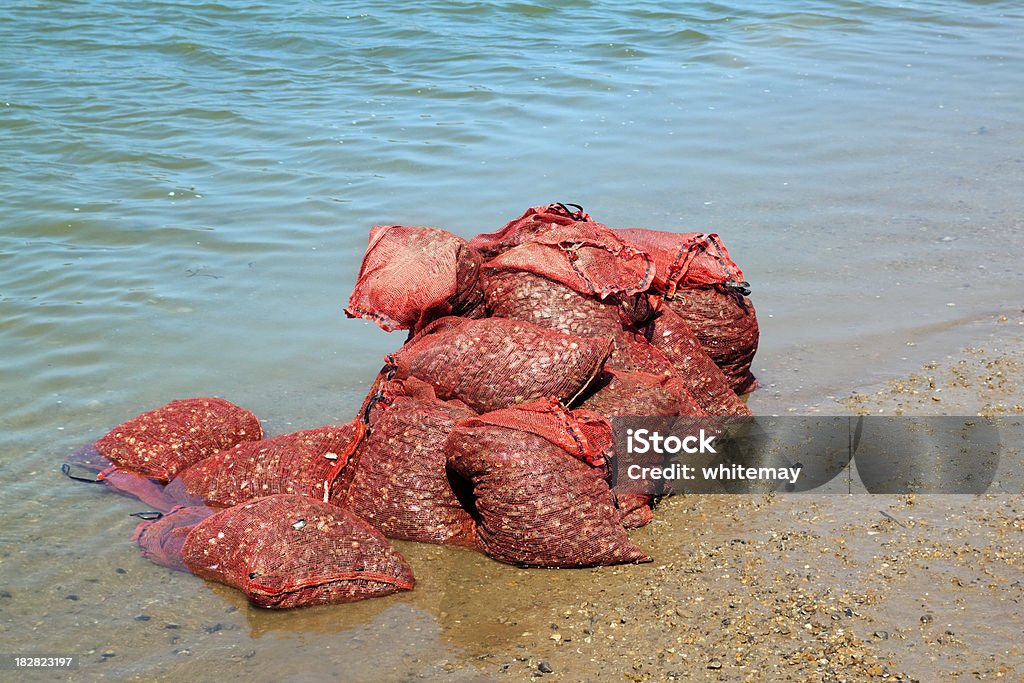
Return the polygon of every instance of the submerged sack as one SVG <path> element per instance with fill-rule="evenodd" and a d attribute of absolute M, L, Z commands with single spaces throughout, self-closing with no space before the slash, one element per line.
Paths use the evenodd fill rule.
<path fill-rule="evenodd" d="M 499 231 L 478 235 L 469 241 L 469 246 L 487 259 L 492 258 L 506 250 L 519 245 L 559 225 L 571 225 L 577 222 L 590 221 L 591 217 L 583 211 L 581 206 L 570 204 L 553 203 L 547 206 L 530 207 L 519 217 L 509 222 Z"/>
<path fill-rule="evenodd" d="M 222 511 L 197 524 L 189 533 L 182 549 L 185 564 L 197 576 L 238 588 L 255 604 L 262 607 L 277 608 L 350 602 L 413 588 L 414 581 L 410 567 L 382 535 L 350 511 L 304 496 L 280 494 L 257 499 Z"/>
<path fill-rule="evenodd" d="M 204 506 L 174 506 L 164 514 L 158 514 L 155 519 L 148 519 L 137 526 L 132 538 L 140 547 L 143 556 L 156 564 L 179 571 L 189 571 L 182 557 L 182 548 L 189 533 L 195 525 L 214 514 L 213 510 Z"/>
<path fill-rule="evenodd" d="M 358 279 L 345 311 L 348 316 L 372 320 L 386 331 L 401 329 L 419 330 L 434 319 L 449 315 L 476 317 L 483 314 L 482 295 L 478 283 L 481 259 L 462 238 L 438 228 L 399 226 L 372 227 L 369 243 L 359 272 Z"/>
<path fill-rule="evenodd" d="M 388 356 L 385 362 L 393 369 L 396 380 L 414 376 L 431 384 L 441 400 L 458 399 L 477 412 L 487 412 L 542 397 L 553 396 L 569 401 L 580 393 L 601 367 L 611 348 L 609 341 L 602 339 L 585 339 L 522 322 L 495 318 L 476 320 L 443 318 L 430 325 L 398 351 Z"/>
<path fill-rule="evenodd" d="M 458 496 L 465 495 L 468 484 L 447 468 L 444 443 L 456 422 L 474 415 L 469 409 L 437 399 L 428 385 L 415 379 L 389 382 L 379 392 L 379 403 L 371 410 L 369 433 L 350 462 L 341 485 L 347 489 L 340 497 L 339 504 L 351 510 L 390 538 L 473 547 L 476 543 L 475 523 Z"/>
<path fill-rule="evenodd" d="M 141 414 L 116 427 L 94 443 L 95 449 L 117 467 L 165 482 L 196 462 L 245 441 L 259 440 L 262 436 L 262 427 L 254 414 L 226 400 L 218 398 L 192 398 L 173 401 L 164 406 Z"/>
<path fill-rule="evenodd" d="M 230 507 L 251 499 L 282 493 L 311 496 L 323 500 L 327 491 L 329 498 L 331 473 L 344 467 L 361 436 L 361 431 L 354 422 L 339 426 L 328 426 L 284 434 L 259 441 L 246 442 L 212 456 L 190 467 L 169 484 L 167 491 L 183 500 L 196 499 L 216 507 Z"/>
<path fill-rule="evenodd" d="M 475 505 L 479 520 L 477 528 L 482 548 L 490 557 L 510 564 L 549 567 L 577 567 L 648 561 L 649 557 L 627 538 L 602 469 L 589 464 L 584 460 L 601 461 L 611 442 L 611 429 L 606 420 L 585 411 L 572 413 L 550 401 L 540 401 L 464 420 L 458 424 L 447 440 L 449 465 L 472 482 Z"/>

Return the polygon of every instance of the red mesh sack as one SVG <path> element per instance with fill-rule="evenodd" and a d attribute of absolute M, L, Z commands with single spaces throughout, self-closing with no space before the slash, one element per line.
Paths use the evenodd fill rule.
<path fill-rule="evenodd" d="M 655 274 L 653 280 L 653 290 L 672 298 L 678 287 L 694 287 L 718 284 L 746 287 L 742 271 L 732 259 L 717 234 L 693 233 L 678 233 L 637 228 L 615 229 L 619 236 L 650 255 L 655 266 Z"/>
<path fill-rule="evenodd" d="M 118 469 L 110 460 L 102 456 L 91 443 L 77 451 L 61 467 L 61 471 L 70 479 L 92 483 L 104 484 L 107 490 L 138 499 L 152 509 L 166 511 L 180 504 L 179 500 L 166 493 L 164 484 L 148 477 L 125 470 Z"/>
<path fill-rule="evenodd" d="M 594 467 L 584 460 L 600 460 L 611 443 L 611 429 L 606 420 L 585 411 L 570 413 L 551 401 L 541 401 L 460 421 L 447 440 L 449 465 L 472 482 L 478 521 L 477 529 L 482 549 L 492 558 L 515 565 L 553 567 L 577 567 L 648 561 L 649 557 L 627 537 L 601 467 Z"/>
<path fill-rule="evenodd" d="M 583 211 L 582 207 L 572 204 L 553 203 L 547 206 L 530 207 L 519 217 L 509 222 L 499 231 L 478 235 L 469 241 L 469 246 L 487 259 L 492 258 L 506 250 L 528 241 L 537 235 L 545 232 L 556 226 L 590 221 L 591 217 Z"/>
<path fill-rule="evenodd" d="M 323 500 L 337 471 L 344 467 L 362 435 L 362 427 L 354 422 L 339 426 L 328 426 L 284 434 L 259 441 L 243 443 L 203 460 L 184 471 L 168 486 L 168 490 L 183 500 L 198 499 L 214 507 L 230 507 L 255 498 L 282 493 L 305 495 Z"/>
<path fill-rule="evenodd" d="M 397 380 L 414 376 L 431 384 L 441 400 L 458 399 L 475 411 L 481 413 L 506 407 L 541 397 L 552 396 L 569 401 L 580 393 L 600 369 L 611 348 L 609 341 L 602 339 L 585 339 L 523 322 L 494 318 L 475 320 L 444 318 L 430 325 L 398 351 L 385 358 Z"/>
<path fill-rule="evenodd" d="M 579 406 L 606 417 L 641 416 L 707 415 L 687 390 L 685 382 L 676 376 L 654 375 L 640 372 L 628 373 L 607 369 L 594 383 L 596 388 Z"/>
<path fill-rule="evenodd" d="M 182 548 L 182 556 L 187 567 L 198 576 L 240 589 L 255 604 L 261 607 L 277 608 L 350 602 L 413 588 L 414 580 L 409 565 L 379 532 L 348 510 L 305 496 L 279 494 L 258 499 L 219 512 L 193 527 Z"/>
<path fill-rule="evenodd" d="M 380 390 L 378 402 L 371 411 L 368 435 L 351 461 L 339 485 L 347 491 L 339 498 L 339 504 L 353 511 L 389 538 L 473 547 L 476 543 L 475 522 L 458 496 L 465 495 L 468 484 L 447 468 L 444 446 L 445 439 L 458 421 L 474 415 L 467 407 L 437 399 L 429 385 L 412 378 L 405 381 L 390 381 Z"/>
<path fill-rule="evenodd" d="M 556 226 L 520 245 L 505 251 L 485 263 L 485 273 L 507 270 L 530 272 L 565 285 L 578 292 L 604 298 L 613 294 L 633 294 L 647 291 L 653 281 L 655 268 L 650 256 L 620 237 L 608 227 L 594 222 L 578 222 L 571 225 Z"/>
<path fill-rule="evenodd" d="M 648 326 L 645 333 L 651 344 L 665 355 L 671 362 L 676 372 L 684 381 L 689 392 L 706 413 L 713 416 L 750 415 L 750 411 L 731 388 L 728 378 L 707 354 L 686 322 L 670 308 L 663 307 L 659 316 Z"/>
<path fill-rule="evenodd" d="M 626 529 L 643 527 L 653 521 L 653 498 L 647 495 L 626 493 L 616 495 L 616 506 L 620 515 L 620 524 Z"/>
<path fill-rule="evenodd" d="M 140 414 L 115 428 L 94 443 L 95 449 L 117 467 L 165 482 L 194 463 L 244 441 L 259 440 L 262 436 L 262 427 L 254 414 L 226 400 L 218 398 L 192 398 L 173 401 L 162 407 Z"/>
<path fill-rule="evenodd" d="M 195 525 L 212 515 L 214 511 L 206 506 L 179 506 L 171 508 L 167 513 L 139 523 L 132 538 L 140 547 L 143 556 L 159 565 L 181 571 L 189 571 L 182 557 L 182 548 L 189 533 Z"/>
<path fill-rule="evenodd" d="M 734 391 L 743 394 L 756 388 L 756 380 L 751 371 L 751 365 L 758 346 L 759 328 L 754 308 L 750 300 L 738 291 L 727 289 L 720 286 L 681 288 L 666 304 L 689 325 L 703 348 L 717 365 L 722 369 Z"/>
<path fill-rule="evenodd" d="M 482 295 L 478 285 L 480 258 L 462 238 L 438 228 L 399 226 L 373 227 L 354 290 L 345 311 L 348 316 L 372 320 L 387 332 L 397 329 L 418 330 L 434 319 L 449 315 L 476 317 L 483 314 Z"/>
<path fill-rule="evenodd" d="M 519 320 L 583 337 L 614 337 L 626 326 L 648 320 L 652 315 L 645 295 L 612 296 L 602 301 L 594 296 L 580 293 L 561 283 L 530 272 L 511 270 L 493 272 L 486 278 L 484 290 L 487 307 L 495 317 Z"/>
<path fill-rule="evenodd" d="M 749 370 L 758 345 L 759 330 L 754 307 L 748 298 L 749 288 L 740 269 L 732 259 L 718 235 L 699 233 L 673 233 L 637 228 L 616 230 L 620 236 L 652 255 L 656 269 L 652 290 L 664 295 L 670 302 L 670 306 L 688 323 L 705 350 L 726 375 L 734 392 L 744 393 L 755 388 L 757 382 Z"/>
<path fill-rule="evenodd" d="M 651 317 L 646 295 L 615 296 L 603 301 L 593 296 L 582 294 L 565 285 L 528 272 L 510 270 L 496 272 L 486 279 L 484 291 L 488 307 L 496 317 L 522 321 L 582 337 L 612 339 L 613 349 L 606 366 L 625 371 L 643 371 L 658 374 L 672 374 L 672 367 L 667 358 L 631 331 L 633 323 Z"/>

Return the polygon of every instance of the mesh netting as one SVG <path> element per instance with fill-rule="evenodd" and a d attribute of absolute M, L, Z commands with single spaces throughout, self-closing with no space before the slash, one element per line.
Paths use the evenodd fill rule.
<path fill-rule="evenodd" d="M 679 289 L 666 304 L 690 326 L 701 345 L 712 359 L 724 372 L 734 390 L 738 393 L 745 393 L 755 388 L 756 380 L 751 372 L 751 365 L 757 349 L 759 338 L 759 329 L 754 309 L 750 300 L 737 291 L 728 290 L 718 286 Z"/>
<path fill-rule="evenodd" d="M 102 455 L 91 443 L 79 449 L 69 457 L 67 462 L 62 464 L 61 471 L 71 479 L 93 483 L 103 483 L 107 489 L 123 495 L 133 497 L 146 504 L 149 508 L 161 511 L 166 511 L 180 504 L 181 501 L 165 492 L 165 485 L 157 480 L 126 470 L 119 469 L 107 458 Z"/>
<path fill-rule="evenodd" d="M 624 371 L 640 371 L 655 374 L 671 374 L 673 370 L 669 359 L 632 331 L 634 323 L 648 319 L 651 315 L 647 295 L 618 296 L 603 300 L 578 292 L 565 285 L 531 273 L 519 271 L 501 271 L 488 276 L 485 285 L 485 294 L 488 307 L 496 317 L 518 320 L 582 337 L 611 339 L 613 344 L 613 350 L 606 363 L 606 367 Z"/>
<path fill-rule="evenodd" d="M 713 416 L 750 415 L 750 411 L 731 388 L 728 379 L 707 354 L 686 322 L 668 307 L 663 307 L 660 314 L 648 327 L 646 334 L 652 344 L 670 360 L 677 374 L 683 379 L 690 394 L 706 413 Z"/>
<path fill-rule="evenodd" d="M 580 222 L 565 226 L 556 226 L 524 243 L 504 252 L 483 264 L 487 274 L 508 270 L 529 272 L 565 285 L 580 293 L 594 295 L 602 299 L 613 294 L 633 294 L 645 292 L 651 284 L 656 269 L 649 255 L 631 245 L 606 226 L 592 222 Z"/>
<path fill-rule="evenodd" d="M 653 521 L 653 497 L 641 494 L 624 493 L 616 495 L 616 504 L 620 514 L 620 523 L 626 529 L 643 527 Z"/>
<path fill-rule="evenodd" d="M 622 330 L 622 317 L 619 307 L 593 297 L 578 293 L 567 286 L 532 273 L 517 271 L 499 271 L 488 276 L 485 285 L 485 295 L 488 308 L 495 317 L 518 320 L 582 337 L 600 337 L 611 338 Z"/>
<path fill-rule="evenodd" d="M 637 228 L 616 230 L 622 237 L 650 254 L 654 260 L 656 272 L 652 290 L 665 296 L 673 310 L 686 321 L 707 353 L 726 375 L 732 388 L 739 394 L 755 389 L 756 381 L 749 369 L 757 349 L 759 333 L 754 307 L 745 295 L 749 292 L 742 271 L 732 259 L 718 235 L 699 233 L 673 233 Z"/>
<path fill-rule="evenodd" d="M 574 416 L 551 403 L 541 402 L 531 407 L 509 409 L 459 422 L 447 441 L 449 464 L 472 483 L 481 545 L 489 556 L 507 563 L 528 566 L 577 567 L 648 561 L 646 554 L 628 539 L 601 468 L 589 465 L 576 455 L 580 452 L 594 454 L 595 444 L 610 443 L 610 426 L 596 415 L 585 418 L 592 424 L 567 435 L 566 427 L 574 427 Z M 570 444 L 569 452 L 559 444 Z"/>
<path fill-rule="evenodd" d="M 381 399 L 371 412 L 369 433 L 348 466 L 339 486 L 348 489 L 338 502 L 357 514 L 390 538 L 436 543 L 473 546 L 476 542 L 474 521 L 458 496 L 465 495 L 466 483 L 446 466 L 444 442 L 457 421 L 475 415 L 472 411 L 437 399 L 421 389 L 430 386 L 412 379 L 387 383 L 379 395 Z"/>
<path fill-rule="evenodd" d="M 437 228 L 401 226 L 378 226 L 373 228 L 356 284 L 345 311 L 349 316 L 372 320 L 385 330 L 405 329 L 418 330 L 434 319 L 453 314 L 470 317 L 482 314 L 482 294 L 478 286 L 481 258 L 470 249 L 462 238 Z"/>
<path fill-rule="evenodd" d="M 195 575 L 241 589 L 257 606 L 273 608 L 349 602 L 411 589 L 415 583 L 410 567 L 378 531 L 349 511 L 306 496 L 280 494 L 262 498 L 221 511 L 196 525 L 189 533 L 182 549 L 184 563 Z"/>
<path fill-rule="evenodd" d="M 94 448 L 117 467 L 165 482 L 194 463 L 244 441 L 259 440 L 262 436 L 262 427 L 254 414 L 226 400 L 218 398 L 192 398 L 173 401 L 165 406 L 140 414 L 115 428 L 94 443 Z"/>
<path fill-rule="evenodd" d="M 184 500 L 196 498 L 214 507 L 229 507 L 248 500 L 274 494 L 285 493 L 312 496 L 318 499 L 324 499 L 325 485 L 332 472 L 343 468 L 360 435 L 354 422 L 339 426 L 328 426 L 285 434 L 254 442 L 246 442 L 212 456 L 187 469 L 168 485 L 168 492 Z"/>
<path fill-rule="evenodd" d="M 138 525 L 132 538 L 140 547 L 143 556 L 159 565 L 181 571 L 189 571 L 182 558 L 182 548 L 189 533 L 195 525 L 214 514 L 213 510 L 204 506 L 177 506 L 169 509 L 167 513 L 159 516 L 154 520 L 144 521 Z"/>
<path fill-rule="evenodd" d="M 613 417 L 637 415 L 647 416 L 703 415 L 707 414 L 690 394 L 684 382 L 679 377 L 636 372 L 630 373 L 606 369 L 592 384 L 580 406 L 606 417 Z"/>
<path fill-rule="evenodd" d="M 577 222 L 591 220 L 590 216 L 582 211 L 581 207 L 555 203 L 547 206 L 532 207 L 526 210 L 523 215 L 511 221 L 498 231 L 479 235 L 470 240 L 469 245 L 486 259 L 492 258 L 506 250 L 528 241 L 534 237 L 560 225 L 571 225 Z"/>
<path fill-rule="evenodd" d="M 742 272 L 732 259 L 717 234 L 693 233 L 677 233 L 637 228 L 617 229 L 616 233 L 629 242 L 649 254 L 653 260 L 656 272 L 653 282 L 653 291 L 672 297 L 678 287 L 688 287 L 732 283 L 745 285 Z"/>
<path fill-rule="evenodd" d="M 431 384 L 440 399 L 459 399 L 476 412 L 487 412 L 548 395 L 568 400 L 576 396 L 589 382 L 600 368 L 611 348 L 610 342 L 602 339 L 585 339 L 522 322 L 495 318 L 470 321 L 444 318 L 429 326 L 397 352 L 388 356 L 386 361 L 394 370 L 397 380 L 414 376 Z"/>

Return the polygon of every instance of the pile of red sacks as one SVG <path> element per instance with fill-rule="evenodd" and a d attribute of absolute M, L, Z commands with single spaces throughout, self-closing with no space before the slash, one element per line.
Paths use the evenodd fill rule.
<path fill-rule="evenodd" d="M 649 561 L 647 554 L 629 539 L 625 529 L 650 522 L 652 499 L 639 494 L 617 495 L 608 484 L 613 448 L 611 416 L 749 416 L 739 395 L 755 388 L 750 368 L 759 331 L 746 282 L 717 235 L 612 228 L 592 220 L 580 207 L 556 204 L 533 208 L 498 231 L 467 240 L 435 227 L 375 226 L 346 313 L 373 321 L 386 330 L 410 330 L 406 344 L 389 356 L 353 421 L 266 438 L 255 415 L 221 398 L 178 400 L 127 421 L 79 453 L 74 466 L 89 468 L 110 487 L 136 496 L 160 512 L 138 526 L 135 536 L 145 555 L 157 563 L 239 588 L 257 605 L 276 608 L 351 601 L 413 588 L 412 570 L 387 539 L 399 539 L 459 546 L 520 566 L 579 567 Z"/>

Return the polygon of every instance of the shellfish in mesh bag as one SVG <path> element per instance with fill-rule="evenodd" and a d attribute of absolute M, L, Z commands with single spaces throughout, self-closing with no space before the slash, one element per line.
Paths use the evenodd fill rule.
<path fill-rule="evenodd" d="M 727 377 L 708 355 L 687 323 L 669 307 L 663 305 L 659 314 L 646 328 L 644 334 L 651 344 L 667 357 L 678 375 L 683 379 L 690 394 L 706 413 L 713 416 L 750 416 L 750 411 L 731 387 Z"/>
<path fill-rule="evenodd" d="M 414 376 L 431 384 L 442 400 L 458 399 L 479 414 L 542 397 L 553 396 L 568 402 L 582 391 L 600 369 L 612 346 L 607 339 L 586 339 L 518 321 L 494 318 L 476 320 L 442 318 L 426 328 L 400 349 L 384 359 L 396 380 Z"/>
<path fill-rule="evenodd" d="M 563 284 L 578 292 L 603 298 L 616 294 L 634 294 L 648 291 L 655 274 L 654 263 L 648 254 L 632 245 L 603 224 L 592 222 L 578 222 L 571 225 L 557 226 L 490 259 L 483 267 L 486 274 L 506 270 L 530 272 Z"/>
<path fill-rule="evenodd" d="M 604 455 L 611 446 L 611 428 L 606 419 L 586 411 L 568 411 L 553 400 L 542 400 L 460 421 L 447 439 L 448 463 L 471 482 L 478 520 L 477 531 L 483 550 L 494 559 L 516 565 L 550 567 L 577 567 L 648 561 L 649 557 L 627 537 L 604 474 Z"/>
<path fill-rule="evenodd" d="M 402 329 L 418 330 L 434 319 L 449 315 L 479 317 L 484 314 L 482 293 L 478 283 L 481 259 L 461 237 L 437 228 L 393 225 L 372 227 L 368 246 L 358 276 L 357 282 L 345 310 L 347 316 L 370 319 L 387 331 Z"/>
<path fill-rule="evenodd" d="M 669 297 L 673 296 L 678 288 L 730 283 L 737 288 L 748 286 L 738 265 L 734 262 L 717 234 L 695 233 L 680 233 L 639 228 L 613 229 L 620 237 L 650 255 L 656 268 L 651 290 Z"/>
<path fill-rule="evenodd" d="M 190 398 L 173 401 L 164 406 L 141 414 L 119 425 L 84 450 L 95 453 L 110 461 L 115 469 L 126 470 L 165 483 L 192 464 L 242 442 L 262 439 L 263 432 L 259 421 L 253 413 L 221 398 Z"/>
<path fill-rule="evenodd" d="M 257 606 L 277 608 L 350 602 L 414 588 L 414 579 L 409 565 L 379 532 L 352 512 L 307 496 L 278 494 L 250 501 L 219 512 L 195 525 L 188 534 L 182 549 L 184 564 L 197 576 L 238 588 Z"/>
<path fill-rule="evenodd" d="M 485 295 L 488 307 L 495 317 L 522 321 L 582 337 L 611 339 L 614 347 L 605 367 L 626 371 L 642 371 L 657 374 L 673 374 L 672 365 L 666 357 L 633 331 L 636 323 L 647 320 L 654 314 L 645 295 L 614 296 L 602 301 L 594 296 L 580 293 L 563 284 L 529 272 L 510 270 L 494 272 L 487 277 L 485 284 Z"/>
<path fill-rule="evenodd" d="M 638 372 L 630 373 L 605 369 L 581 399 L 579 406 L 606 417 L 633 416 L 651 416 L 708 415 L 690 394 L 684 381 L 678 377 Z"/>
<path fill-rule="evenodd" d="M 170 508 L 166 513 L 136 513 L 147 521 L 139 523 L 132 538 L 140 547 L 143 556 L 159 565 L 181 571 L 189 571 L 182 557 L 182 548 L 189 533 L 195 525 L 214 514 L 214 510 L 204 506 L 178 506 Z"/>
<path fill-rule="evenodd" d="M 459 496 L 468 497 L 468 483 L 447 467 L 444 443 L 456 422 L 476 414 L 462 405 L 438 400 L 430 386 L 414 378 L 408 380 L 387 382 L 378 394 L 379 401 L 369 411 L 370 426 L 366 437 L 350 462 L 337 488 L 345 491 L 339 498 L 338 503 L 354 512 L 390 538 L 473 547 L 476 543 L 475 523 Z"/>
<path fill-rule="evenodd" d="M 711 358 L 723 369 L 735 392 L 744 393 L 756 387 L 756 380 L 749 370 L 759 342 L 759 331 L 755 310 L 749 298 L 749 285 L 717 234 L 691 233 L 674 233 L 637 228 L 616 230 L 618 234 L 652 256 L 656 269 L 652 290 L 665 296 L 671 306 L 689 325 Z"/>
<path fill-rule="evenodd" d="M 739 291 L 717 285 L 705 287 L 693 287 L 677 290 L 673 298 L 665 303 L 688 324 L 706 352 L 723 371 L 735 393 L 745 393 L 755 389 L 757 382 L 751 371 L 751 365 L 757 350 L 759 339 L 759 327 L 752 302 Z"/>
<path fill-rule="evenodd" d="M 559 225 L 571 225 L 577 222 L 588 222 L 592 219 L 579 205 L 571 204 L 553 203 L 546 206 L 530 207 L 520 216 L 506 224 L 503 228 L 495 232 L 478 235 L 470 240 L 469 246 L 487 259 L 492 258 L 506 250 L 519 245 Z"/>
<path fill-rule="evenodd" d="M 199 501 L 215 507 L 229 507 L 248 500 L 274 494 L 285 493 L 311 496 L 322 500 L 330 498 L 331 484 L 358 444 L 363 432 L 363 424 L 356 422 L 336 426 L 327 426 L 284 434 L 258 441 L 242 443 L 203 460 L 184 471 L 167 486 L 166 492 L 184 502 Z"/>
<path fill-rule="evenodd" d="M 626 529 L 643 527 L 653 521 L 653 510 L 654 498 L 650 495 L 625 493 L 616 495 L 615 500 L 620 516 L 620 524 Z"/>

